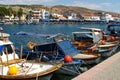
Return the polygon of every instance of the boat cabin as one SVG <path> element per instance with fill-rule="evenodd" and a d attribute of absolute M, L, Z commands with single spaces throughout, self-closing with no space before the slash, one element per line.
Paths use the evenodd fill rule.
<path fill-rule="evenodd" d="M 10 60 L 14 60 L 19 58 L 17 54 L 16 55 L 15 50 L 13 44 L 8 38 L 10 35 L 9 34 L 0 32 L 0 55 L 1 63 L 0 64 L 1 64 L 5 63 L 5 65 L 7 61 L 8 62 Z"/>
<path fill-rule="evenodd" d="M 57 59 L 58 60 L 62 59 L 65 55 L 68 55 L 73 56 L 79 53 L 77 49 L 73 46 L 69 40 L 63 40 L 63 41 L 51 43 L 39 45 L 34 46 L 33 51 L 34 53 L 41 54 L 39 55 L 43 57 L 41 57 L 43 61 L 49 60 L 53 60 Z"/>
<path fill-rule="evenodd" d="M 0 41 L 0 51 L 1 61 L 2 63 L 6 63 L 7 61 L 8 59 L 8 61 L 11 60 L 18 59 L 19 58 L 17 54 L 15 52 L 14 47 L 12 42 L 8 41 L 9 42 Z"/>
<path fill-rule="evenodd" d="M 83 32 L 74 32 L 72 33 L 74 37 L 74 40 L 77 41 L 81 41 L 85 42 L 88 41 L 93 43 L 97 43 L 98 42 L 102 39 L 103 39 L 103 35 L 104 33 L 101 29 L 95 28 L 86 28 L 82 27 L 80 28 L 87 31 Z"/>

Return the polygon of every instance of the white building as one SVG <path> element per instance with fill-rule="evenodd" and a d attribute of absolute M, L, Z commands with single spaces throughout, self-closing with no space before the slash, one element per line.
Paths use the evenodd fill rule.
<path fill-rule="evenodd" d="M 57 19 L 66 19 L 63 15 L 55 13 L 51 15 Z"/>
<path fill-rule="evenodd" d="M 84 19 L 87 20 L 93 21 L 100 20 L 100 17 L 98 16 L 91 15 L 93 16 L 84 16 Z"/>
<path fill-rule="evenodd" d="M 112 16 L 112 15 L 104 13 L 102 13 L 100 17 L 101 20 L 109 21 L 110 20 L 114 20 Z"/>
<path fill-rule="evenodd" d="M 49 18 L 49 14 L 50 16 L 49 11 L 44 10 L 46 9 L 40 9 L 42 10 L 37 10 L 33 11 L 33 19 L 44 19 Z"/>

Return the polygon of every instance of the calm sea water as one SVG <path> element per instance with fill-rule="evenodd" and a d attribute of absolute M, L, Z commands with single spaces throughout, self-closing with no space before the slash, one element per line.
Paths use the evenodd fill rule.
<path fill-rule="evenodd" d="M 106 31 L 107 24 L 43 24 L 31 25 L 33 24 L 29 25 L 26 24 L 22 25 L 1 25 L 2 29 L 3 27 L 4 32 L 11 34 L 11 36 L 9 37 L 12 42 L 14 43 L 15 47 L 20 48 L 21 45 L 25 46 L 23 47 L 26 48 L 26 45 L 28 41 L 33 41 L 39 43 L 40 43 L 41 38 L 39 38 L 32 36 L 34 37 L 24 36 L 19 36 L 13 35 L 16 33 L 21 31 L 30 32 L 36 33 L 47 34 L 53 34 L 62 33 L 66 35 L 72 36 L 72 32 L 79 31 L 80 31 L 79 27 L 89 27 L 100 28 Z M 61 75 L 57 76 L 57 80 L 69 80 L 75 76 L 68 76 L 64 75 L 60 76 Z M 52 80 L 55 80 L 56 78 L 55 79 L 53 78 Z"/>
<path fill-rule="evenodd" d="M 12 42 L 14 43 L 15 47 L 18 47 L 22 45 L 23 45 L 25 49 L 26 45 L 26 43 L 29 41 L 33 41 L 38 43 L 40 42 L 40 38 L 39 38 L 32 36 L 34 37 L 20 36 L 13 35 L 16 33 L 21 31 L 30 32 L 36 33 L 47 34 L 53 34 L 62 33 L 66 35 L 72 36 L 72 32 L 76 31 L 80 31 L 79 27 L 95 27 L 100 28 L 104 30 L 106 30 L 107 24 L 43 24 L 31 25 L 33 24 L 29 25 L 26 24 L 22 25 L 1 25 L 2 29 L 3 27 L 4 32 L 11 34 L 11 36 L 9 37 Z"/>

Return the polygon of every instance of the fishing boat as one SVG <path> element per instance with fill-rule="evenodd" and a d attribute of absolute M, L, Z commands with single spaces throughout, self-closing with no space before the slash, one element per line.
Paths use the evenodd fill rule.
<path fill-rule="evenodd" d="M 15 52 L 15 48 L 14 48 L 13 44 L 8 38 L 10 35 L 6 33 L 0 32 L 0 79 L 9 80 L 16 80 L 20 79 L 24 80 L 23 79 L 27 80 L 32 79 L 46 80 L 50 80 L 51 76 L 52 78 L 52 73 L 60 68 L 63 65 L 60 63 L 52 63 L 42 62 L 38 62 L 34 60 L 27 60 L 22 58 L 22 47 L 21 49 L 20 56 Z"/>
<path fill-rule="evenodd" d="M 68 36 L 66 36 L 63 34 L 57 34 L 59 35 L 51 36 L 47 39 L 53 39 L 55 43 L 56 41 L 57 45 L 59 45 L 63 51 L 62 53 L 65 55 L 63 56 L 68 55 L 72 56 L 73 59 L 79 59 L 83 61 L 84 63 L 89 64 L 96 64 L 100 62 L 101 56 L 100 54 L 85 54 L 78 51 L 72 43 L 71 45 L 71 41 Z"/>
<path fill-rule="evenodd" d="M 83 54 L 79 53 L 79 51 L 75 48 L 74 44 L 73 46 L 69 40 L 60 40 L 57 42 L 46 44 L 38 45 L 34 46 L 33 51 L 41 51 L 39 52 L 49 51 L 50 50 L 52 52 L 56 52 L 57 57 L 54 59 L 60 59 L 64 58 L 65 55 L 69 55 L 74 59 L 72 60 L 77 60 L 75 59 L 80 60 L 81 60 L 87 64 L 92 64 L 96 63 L 96 65 L 99 61 L 100 63 L 100 57 L 101 59 L 100 55 L 96 54 L 97 55 L 89 54 Z M 51 55 L 53 56 L 55 54 L 52 53 Z M 53 58 L 52 60 L 54 60 Z"/>
<path fill-rule="evenodd" d="M 68 38 L 64 36 L 66 35 L 60 33 L 53 35 L 45 35 L 44 33 L 44 35 L 32 33 L 36 36 L 36 34 L 38 39 L 38 35 L 40 39 L 42 37 L 47 38 L 47 43 L 37 44 L 36 46 L 36 43 L 33 43 L 29 42 L 31 43 L 26 45 L 28 45 L 28 49 L 29 49 L 34 53 L 35 53 L 39 54 L 41 56 L 40 54 L 43 53 L 47 53 L 45 54 L 41 57 L 44 61 L 61 61 L 61 59 L 64 60 L 64 56 L 68 55 L 72 57 L 73 60 L 71 61 L 73 62 L 66 63 L 65 64 L 63 60 L 62 62 L 64 63 L 62 67 L 58 70 L 61 72 L 66 73 L 64 74 L 69 74 L 74 75 L 72 74 L 80 73 L 79 69 L 82 63 L 83 62 L 87 64 L 86 62 L 89 61 L 89 64 L 97 63 L 100 61 L 100 56 L 98 55 L 94 55 L 90 54 L 92 55 L 88 54 L 90 55 L 86 54 L 80 54 L 76 48 L 75 49 L 74 45 L 71 44 L 70 40 L 66 39 Z M 32 36 L 31 32 L 30 34 L 25 32 L 21 33 L 23 32 L 19 33 L 18 31 L 17 35 L 25 35 L 26 37 L 26 35 L 30 36 L 28 35 Z M 37 55 L 35 56 L 35 54 L 34 55 L 30 53 L 33 57 L 34 56 L 36 57 L 34 58 L 33 58 L 34 60 L 37 56 Z M 73 57 L 73 56 L 77 55 L 76 54 L 80 56 L 78 57 Z M 79 66 L 77 69 L 75 65 L 78 65 Z M 92 63 L 90 62 L 91 60 L 92 62 Z M 71 65 L 72 69 L 70 67 Z M 76 69 L 78 70 L 75 70 Z M 60 71 L 61 70 L 63 71 Z"/>
<path fill-rule="evenodd" d="M 85 31 L 83 32 L 74 32 L 72 33 L 74 37 L 73 42 L 72 40 L 72 44 L 73 44 L 75 45 L 77 49 L 82 50 L 80 51 L 86 50 L 90 51 L 90 50 L 95 52 L 96 55 L 96 52 L 102 54 L 102 56 L 106 56 L 105 55 L 107 56 L 112 54 L 112 52 L 111 54 L 112 50 L 116 50 L 119 45 L 119 40 L 115 40 L 115 38 L 108 35 L 105 35 L 105 32 L 102 30 L 98 28 L 93 28 L 81 27 L 80 29 L 86 30 L 86 33 Z"/>
<path fill-rule="evenodd" d="M 80 29 L 86 30 L 88 32 L 74 32 L 72 33 L 74 37 L 73 44 L 77 44 L 77 42 L 80 42 L 78 43 L 83 42 L 83 44 L 90 45 L 91 43 L 95 44 L 95 43 L 99 44 L 98 47 L 111 47 L 116 45 L 120 42 L 119 39 L 116 38 L 112 36 L 108 35 L 106 35 L 104 31 L 98 28 L 93 28 L 81 27 Z"/>
<path fill-rule="evenodd" d="M 64 55 L 60 55 L 63 54 L 63 49 L 61 49 L 59 45 L 55 42 L 51 43 L 43 44 L 38 45 L 40 44 L 34 46 L 32 51 L 34 58 L 31 59 L 39 58 L 38 59 L 40 58 L 40 61 L 47 62 L 61 62 L 62 63 L 62 67 L 58 70 L 57 69 L 56 73 L 60 73 L 68 75 L 77 75 L 81 73 L 80 71 L 81 63 L 82 65 L 82 60 L 76 60 L 78 59 L 73 60 L 73 59 L 70 61 L 66 62 L 64 57 L 66 56 Z M 65 54 L 68 55 L 71 57 L 71 55 L 69 54 Z"/>
<path fill-rule="evenodd" d="M 44 40 L 45 42 L 41 44 L 36 43 L 29 41 L 28 40 L 27 47 L 29 50 L 30 51 L 23 51 L 26 53 L 24 57 L 26 57 L 29 53 L 29 56 L 27 58 L 30 60 L 36 60 L 44 62 L 48 62 L 53 63 L 59 62 L 62 63 L 62 67 L 56 71 L 54 72 L 56 73 L 60 73 L 68 75 L 77 75 L 81 73 L 80 71 L 80 67 L 82 63 L 82 60 L 75 60 L 67 61 L 69 62 L 64 61 L 64 56 L 57 55 L 63 50 L 59 50 L 59 51 L 57 50 L 61 48 L 58 48 L 58 46 L 56 42 L 56 39 L 53 38 L 58 35 L 63 35 L 59 33 L 54 35 L 48 34 L 40 34 L 25 32 L 19 32 L 16 34 L 14 35 L 30 36 L 30 37 L 34 35 L 36 35 L 33 37 L 41 38 L 41 39 L 45 38 Z M 50 40 L 51 39 L 53 40 Z"/>

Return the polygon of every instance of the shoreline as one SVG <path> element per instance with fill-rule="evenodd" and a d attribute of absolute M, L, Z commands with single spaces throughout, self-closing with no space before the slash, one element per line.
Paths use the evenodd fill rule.
<path fill-rule="evenodd" d="M 78 20 L 80 21 L 76 20 L 62 20 L 58 21 L 56 20 L 53 20 L 49 21 L 39 21 L 41 22 L 33 21 L 35 22 L 31 21 L 33 22 L 27 21 L 12 21 L 4 22 L 0 22 L 0 26 L 2 23 L 3 25 L 12 24 L 120 24 L 120 22 L 114 21 L 108 21 L 110 22 L 104 21 L 92 21 L 86 20 L 82 21 Z"/>

